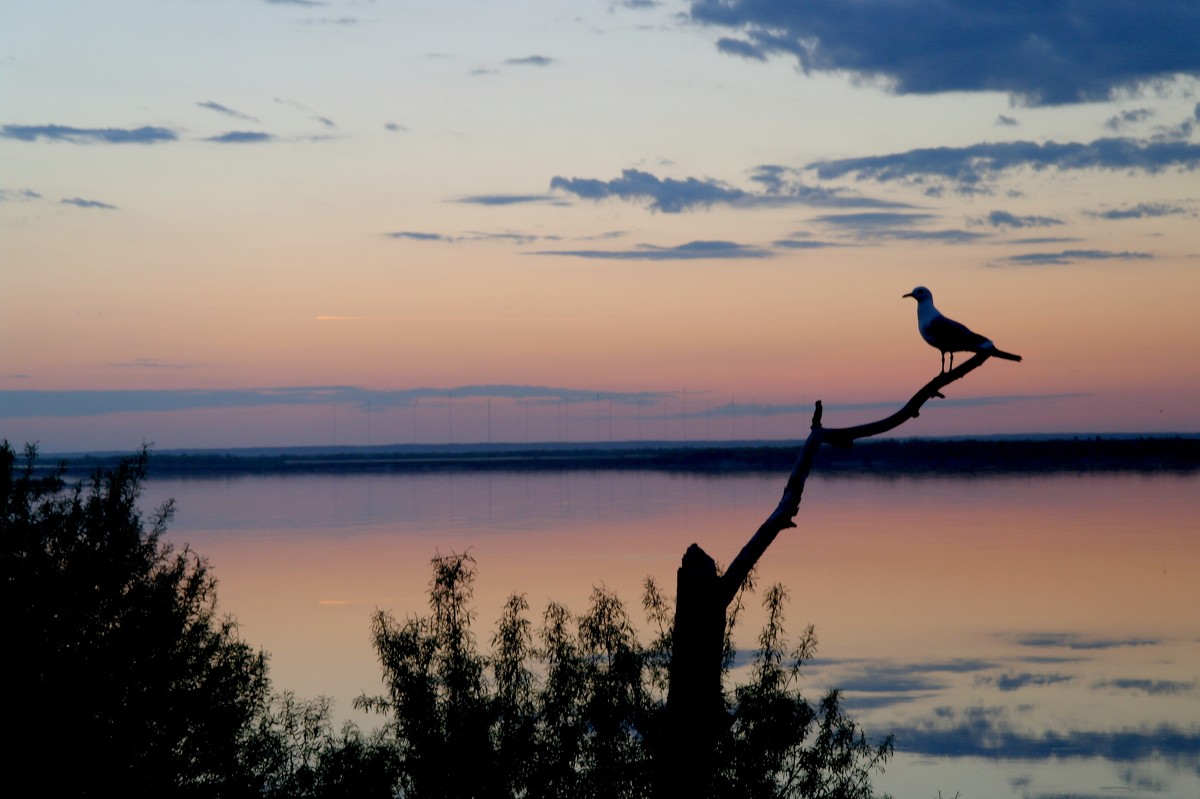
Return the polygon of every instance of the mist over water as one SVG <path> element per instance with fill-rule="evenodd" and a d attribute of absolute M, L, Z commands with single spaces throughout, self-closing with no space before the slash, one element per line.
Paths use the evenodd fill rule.
<path fill-rule="evenodd" d="M 1200 795 L 1200 579 L 1200 476 L 1107 474 L 898 479 L 812 477 L 794 529 L 781 535 L 760 563 L 758 585 L 783 584 L 790 590 L 789 630 L 815 623 L 820 643 L 816 659 L 804 668 L 806 695 L 814 699 L 829 686 L 843 688 L 847 706 L 870 734 L 897 733 L 897 756 L 876 784 L 899 797 L 965 796 L 1124 795 L 1191 798 Z M 560 472 L 325 475 L 149 480 L 143 499 L 145 509 L 173 496 L 179 507 L 167 539 L 190 544 L 213 563 L 222 610 L 237 617 L 246 640 L 269 651 L 275 688 L 334 697 L 338 716 L 374 724 L 350 708 L 354 695 L 380 691 L 380 673 L 369 644 L 369 616 L 379 607 L 400 616 L 424 612 L 430 559 L 436 552 L 470 551 L 479 563 L 477 636 L 485 647 L 505 597 L 514 590 L 528 595 L 535 624 L 549 599 L 581 611 L 594 585 L 618 592 L 637 620 L 643 580 L 649 575 L 670 593 L 681 555 L 693 541 L 726 564 L 778 502 L 784 476 L 564 471 Z M 751 648 L 761 615 L 753 595 L 736 645 Z"/>

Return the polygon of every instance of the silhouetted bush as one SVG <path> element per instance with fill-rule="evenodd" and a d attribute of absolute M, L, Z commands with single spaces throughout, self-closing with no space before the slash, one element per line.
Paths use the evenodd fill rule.
<path fill-rule="evenodd" d="M 489 655 L 481 652 L 471 626 L 476 617 L 470 603 L 477 569 L 470 555 L 453 554 L 434 558 L 429 615 L 398 620 L 382 610 L 374 618 L 373 633 L 387 688 L 386 696 L 359 697 L 356 706 L 384 714 L 399 757 L 401 795 L 418 799 L 464 797 L 646 797 L 652 792 L 654 755 L 661 745 L 670 648 L 670 606 L 648 579 L 643 606 L 658 634 L 644 647 L 622 603 L 610 591 L 594 589 L 586 612 L 575 618 L 561 605 L 550 603 L 535 635 L 524 596 L 512 595 L 500 616 Z M 718 750 L 716 797 L 873 797 L 869 778 L 892 754 L 892 739 L 870 745 L 860 728 L 843 714 L 836 690 L 812 707 L 796 689 L 800 664 L 811 654 L 815 639 L 809 627 L 798 646 L 788 649 L 782 625 L 786 593 L 776 585 L 764 595 L 768 618 L 749 670 L 751 679 L 726 694 L 728 724 Z M 733 652 L 727 629 L 726 676 Z"/>
<path fill-rule="evenodd" d="M 228 796 L 256 794 L 255 767 L 243 758 L 255 719 L 269 696 L 265 658 L 239 639 L 233 622 L 216 616 L 215 584 L 205 561 L 186 547 L 178 551 L 159 541 L 174 507 L 169 503 L 158 509 L 145 525 L 136 504 L 146 463 L 146 452 L 71 486 L 63 482 L 60 471 L 42 475 L 35 469 L 36 449 L 27 446 L 21 467 L 11 445 L 0 444 L 0 494 L 4 606 L 9 627 L 6 633 L 9 740 L 5 750 L 8 783 L 50 795 L 75 796 L 105 795 Z"/>

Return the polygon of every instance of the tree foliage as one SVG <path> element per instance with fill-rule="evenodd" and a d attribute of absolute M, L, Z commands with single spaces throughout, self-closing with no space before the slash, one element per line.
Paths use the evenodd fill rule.
<path fill-rule="evenodd" d="M 400 621 L 387 612 L 377 612 L 373 625 L 374 644 L 383 668 L 386 696 L 359 697 L 357 706 L 383 713 L 400 759 L 400 794 L 406 797 L 644 797 L 652 794 L 654 757 L 662 745 L 671 609 L 652 581 L 646 582 L 643 608 L 657 635 L 644 646 L 622 602 L 608 590 L 595 588 L 585 611 L 577 617 L 555 602 L 547 607 L 535 632 L 524 596 L 510 596 L 498 621 L 490 652 L 481 651 L 473 631 L 475 611 L 469 606 L 477 567 L 469 554 L 451 554 L 434 558 L 429 613 Z M 782 622 L 787 593 L 777 585 L 765 593 L 767 621 L 749 666 L 749 680 L 726 692 L 726 724 L 717 755 L 716 797 L 873 797 L 869 777 L 891 757 L 891 738 L 874 745 L 843 712 L 835 690 L 813 706 L 798 692 L 799 668 L 816 646 L 811 626 L 794 647 L 788 643 Z M 727 634 L 726 676 L 735 652 Z"/>
<path fill-rule="evenodd" d="M 33 446 L 19 456 L 5 441 L 0 446 L 0 568 L 4 605 L 9 612 L 10 741 L 4 753 L 10 781 L 58 795 L 334 798 L 646 797 L 653 792 L 655 756 L 662 751 L 674 609 L 651 579 L 646 581 L 642 605 L 653 635 L 644 645 L 626 608 L 614 593 L 597 587 L 580 616 L 552 602 L 535 622 L 523 595 L 512 595 L 501 610 L 485 653 L 476 638 L 473 599 L 476 564 L 468 554 L 434 558 L 428 613 L 401 620 L 377 612 L 371 630 L 384 677 L 385 695 L 358 698 L 356 706 L 381 713 L 385 724 L 368 734 L 349 723 L 335 731 L 329 699 L 302 700 L 288 691 L 271 696 L 265 655 L 240 639 L 234 620 L 217 615 L 215 581 L 205 560 L 187 547 L 176 549 L 161 539 L 174 510 L 169 502 L 144 519 L 137 505 L 147 461 L 146 452 L 70 485 L 60 469 L 39 469 Z M 783 630 L 785 592 L 776 585 L 763 596 L 768 616 L 743 682 L 724 691 L 725 722 L 717 752 L 715 797 L 873 797 L 869 778 L 891 755 L 891 739 L 873 745 L 842 711 L 836 691 L 812 706 L 798 691 L 799 669 L 815 645 L 811 628 L 792 646 Z M 738 595 L 725 632 L 725 677 L 734 665 L 732 632 L 743 597 Z"/>
<path fill-rule="evenodd" d="M 206 561 L 186 547 L 178 551 L 159 540 L 174 509 L 169 502 L 144 521 L 136 505 L 145 468 L 146 452 L 74 485 L 64 483 L 61 469 L 44 473 L 36 469 L 36 448 L 27 447 L 21 459 L 6 441 L 0 447 L 0 567 L 9 631 L 6 637 L 10 686 L 10 780 L 61 795 L 143 794 L 236 795 L 252 789 L 252 770 L 242 758 L 253 720 L 268 696 L 265 656 L 240 640 L 233 622 L 216 615 L 215 583 Z"/>

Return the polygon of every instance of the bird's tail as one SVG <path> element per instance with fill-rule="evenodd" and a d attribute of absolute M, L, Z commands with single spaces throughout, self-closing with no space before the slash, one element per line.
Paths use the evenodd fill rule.
<path fill-rule="evenodd" d="M 993 347 L 992 346 L 989 350 L 990 355 L 996 357 L 1019 362 L 1022 361 L 1022 356 L 1006 352 Z"/>

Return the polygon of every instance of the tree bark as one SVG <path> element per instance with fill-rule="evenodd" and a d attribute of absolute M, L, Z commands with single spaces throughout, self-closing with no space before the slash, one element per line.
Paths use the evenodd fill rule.
<path fill-rule="evenodd" d="M 926 383 L 900 410 L 878 421 L 846 428 L 822 427 L 823 403 L 816 401 L 811 430 L 791 471 L 780 502 L 722 574 L 718 575 L 715 563 L 696 543 L 687 548 L 678 575 L 673 644 L 666 712 L 665 762 L 660 765 L 657 795 L 661 797 L 686 796 L 701 799 L 711 793 L 716 748 L 722 730 L 724 711 L 721 684 L 723 638 L 727 609 L 763 554 L 781 531 L 794 526 L 807 479 L 822 443 L 849 448 L 855 440 L 885 433 L 918 416 L 923 404 L 934 397 L 943 397 L 941 389 L 974 370 L 991 356 L 980 352 L 966 362 Z"/>

